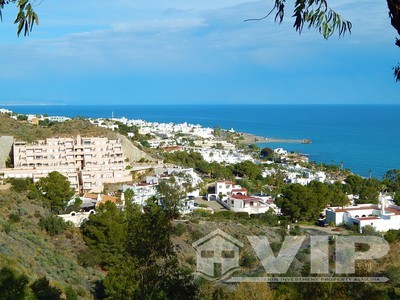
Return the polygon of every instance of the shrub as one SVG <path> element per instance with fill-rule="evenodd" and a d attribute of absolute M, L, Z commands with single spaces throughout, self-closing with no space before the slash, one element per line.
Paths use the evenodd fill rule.
<path fill-rule="evenodd" d="M 52 236 L 59 234 L 65 231 L 68 226 L 66 222 L 61 218 L 57 216 L 53 215 L 51 215 L 40 219 L 39 225 L 41 228 L 45 230 Z"/>
<path fill-rule="evenodd" d="M 19 215 L 20 214 L 11 213 L 10 212 L 9 217 L 10 222 L 15 223 L 16 223 L 20 222 L 21 218 Z"/>
<path fill-rule="evenodd" d="M 174 229 L 174 234 L 177 236 L 182 236 L 187 230 L 185 224 L 180 223 L 176 225 Z"/>

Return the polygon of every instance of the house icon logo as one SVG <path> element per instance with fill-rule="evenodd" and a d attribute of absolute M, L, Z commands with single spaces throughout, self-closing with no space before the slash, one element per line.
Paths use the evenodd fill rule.
<path fill-rule="evenodd" d="M 194 242 L 192 245 L 196 250 L 197 254 L 197 274 L 208 280 L 225 280 L 232 274 L 239 269 L 239 247 L 244 247 L 243 243 L 237 240 L 219 229 L 217 229 L 200 239 Z"/>

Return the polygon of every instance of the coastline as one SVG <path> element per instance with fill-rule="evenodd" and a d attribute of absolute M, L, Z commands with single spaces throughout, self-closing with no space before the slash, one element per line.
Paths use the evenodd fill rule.
<path fill-rule="evenodd" d="M 243 137 L 244 138 L 242 142 L 247 145 L 251 144 L 264 143 L 292 143 L 305 144 L 309 144 L 313 142 L 309 139 L 288 139 L 272 138 L 268 138 L 251 134 L 247 133 L 240 132 L 240 133 Z"/>

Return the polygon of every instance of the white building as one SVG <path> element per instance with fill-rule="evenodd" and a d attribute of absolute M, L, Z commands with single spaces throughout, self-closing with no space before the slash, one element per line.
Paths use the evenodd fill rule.
<path fill-rule="evenodd" d="M 345 224 L 351 226 L 357 226 L 361 232 L 363 227 L 368 225 L 373 227 L 378 231 L 385 232 L 391 229 L 400 229 L 400 207 L 395 205 L 389 204 L 385 201 L 385 199 L 381 194 L 379 205 L 369 204 L 363 204 L 356 206 L 352 206 L 341 208 L 330 208 L 326 210 L 326 222 L 335 224 L 336 225 L 340 225 Z"/>
<path fill-rule="evenodd" d="M 237 194 L 229 196 L 226 200 L 221 200 L 220 203 L 224 205 L 225 202 L 227 208 L 235 212 L 245 212 L 249 214 L 249 215 L 254 214 L 259 214 L 267 212 L 271 206 L 265 203 L 260 199 L 255 197 Z"/>
<path fill-rule="evenodd" d="M 78 192 L 83 192 L 92 191 L 97 193 L 103 191 L 103 183 L 114 183 L 132 181 L 130 171 L 126 170 L 121 141 L 118 139 L 109 139 L 102 137 L 82 137 L 78 136 L 75 138 L 50 138 L 30 144 L 23 142 L 15 142 L 13 145 L 13 160 L 14 168 L 9 168 L 1 169 L 0 172 L 4 174 L 4 178 L 31 178 L 35 181 L 47 176 L 51 172 L 56 171 L 66 176 L 70 182 L 72 187 Z"/>

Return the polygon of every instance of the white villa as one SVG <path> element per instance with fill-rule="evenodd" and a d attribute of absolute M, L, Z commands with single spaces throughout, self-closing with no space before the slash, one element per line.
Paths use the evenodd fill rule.
<path fill-rule="evenodd" d="M 215 182 L 215 186 L 209 189 L 208 195 L 207 197 L 208 201 L 213 200 L 217 200 L 218 198 L 222 198 L 227 196 L 238 195 L 247 195 L 247 189 L 242 187 L 234 182 L 225 180 L 226 181 L 217 181 Z"/>
<path fill-rule="evenodd" d="M 400 229 L 400 207 L 392 204 L 388 204 L 384 197 L 380 195 L 380 205 L 368 204 L 363 204 L 356 206 L 350 206 L 342 208 L 328 208 L 326 211 L 326 222 L 338 225 L 346 224 L 352 226 L 357 226 L 361 231 L 363 227 L 368 225 L 373 227 L 378 231 L 385 232 L 391 229 Z"/>
<path fill-rule="evenodd" d="M 267 212 L 270 208 L 270 205 L 264 203 L 260 198 L 244 195 L 237 194 L 229 196 L 226 200 L 222 200 L 220 203 L 227 207 L 229 209 L 235 212 L 245 212 L 249 214 L 259 214 Z M 222 204 L 225 203 L 226 205 Z"/>

